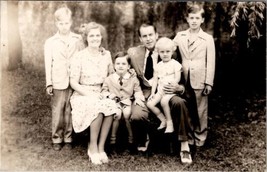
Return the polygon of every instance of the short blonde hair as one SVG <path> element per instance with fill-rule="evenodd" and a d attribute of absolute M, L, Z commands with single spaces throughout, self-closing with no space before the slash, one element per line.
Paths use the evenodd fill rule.
<path fill-rule="evenodd" d="M 90 22 L 87 24 L 82 24 L 80 30 L 81 33 L 82 31 L 82 35 L 85 45 L 88 46 L 87 38 L 88 34 L 91 31 L 89 30 L 95 29 L 99 29 L 100 31 L 100 33 L 102 37 L 101 45 L 105 47 L 106 49 L 107 47 L 106 42 L 107 36 L 107 32 L 104 26 L 98 23 L 94 22 Z"/>
<path fill-rule="evenodd" d="M 189 14 L 195 14 L 199 12 L 200 12 L 200 13 L 203 19 L 205 16 L 205 12 L 203 8 L 203 5 L 196 3 L 191 4 L 189 3 L 191 5 L 188 5 L 187 10 L 187 16 L 189 16 Z"/>
<path fill-rule="evenodd" d="M 64 6 L 65 7 L 62 7 L 56 10 L 54 14 L 55 21 L 59 21 L 63 19 L 61 18 L 68 17 L 71 21 L 72 17 L 72 13 L 70 9 L 68 7 Z"/>
<path fill-rule="evenodd" d="M 167 45 L 171 47 L 174 52 L 176 48 L 174 41 L 173 41 L 170 39 L 166 37 L 161 37 L 163 38 L 158 39 L 157 43 L 156 41 L 155 48 L 157 52 L 161 47 L 167 46 Z"/>

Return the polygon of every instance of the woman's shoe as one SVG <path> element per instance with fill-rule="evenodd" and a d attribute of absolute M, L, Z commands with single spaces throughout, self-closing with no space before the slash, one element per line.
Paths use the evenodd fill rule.
<path fill-rule="evenodd" d="M 89 157 L 89 162 L 90 160 L 93 164 L 98 165 L 102 164 L 102 163 L 100 159 L 99 153 L 91 153 L 89 150 L 89 148 L 87 152 Z"/>
<path fill-rule="evenodd" d="M 101 152 L 99 153 L 100 161 L 103 163 L 108 163 L 109 161 L 107 154 L 105 152 Z"/>

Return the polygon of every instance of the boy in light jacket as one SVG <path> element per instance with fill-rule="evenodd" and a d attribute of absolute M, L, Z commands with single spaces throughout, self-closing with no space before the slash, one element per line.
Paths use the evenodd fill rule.
<path fill-rule="evenodd" d="M 194 105 L 190 105 L 189 109 L 196 107 L 196 111 L 198 119 L 191 119 L 193 120 L 197 120 L 198 125 L 196 125 L 194 133 L 196 138 L 195 141 L 195 146 L 203 146 L 207 137 L 208 119 L 208 96 L 212 90 L 214 77 L 215 73 L 215 48 L 214 41 L 213 37 L 202 30 L 200 26 L 204 21 L 204 9 L 200 5 L 194 4 L 188 8 L 187 21 L 189 25 L 189 29 L 184 31 L 178 32 L 174 40 L 179 49 L 182 59 L 183 73 L 186 80 L 186 92 L 192 92 L 191 96 L 194 100 Z M 190 144 L 194 143 L 192 140 Z"/>
<path fill-rule="evenodd" d="M 72 90 L 69 84 L 70 61 L 73 56 L 78 50 L 82 48 L 81 45 L 82 38 L 81 36 L 70 31 L 70 28 L 72 24 L 72 13 L 69 8 L 65 7 L 57 9 L 54 15 L 55 19 L 55 24 L 58 30 L 56 34 L 45 41 L 44 50 L 45 65 L 46 81 L 46 90 L 47 94 L 51 96 L 52 120 L 52 137 L 53 149 L 57 151 L 61 150 L 64 143 L 67 149 L 72 149 L 72 125 L 71 116 L 70 97 L 72 93 Z"/>

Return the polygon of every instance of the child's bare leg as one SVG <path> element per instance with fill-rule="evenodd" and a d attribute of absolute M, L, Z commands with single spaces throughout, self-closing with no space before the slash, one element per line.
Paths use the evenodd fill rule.
<path fill-rule="evenodd" d="M 131 126 L 129 119 L 131 114 L 131 106 L 126 106 L 123 110 L 123 114 L 125 121 L 126 127 L 128 131 L 128 143 L 131 143 L 129 144 L 133 143 L 133 134 Z"/>
<path fill-rule="evenodd" d="M 110 142 L 110 144 L 115 144 L 116 142 L 116 137 L 119 125 L 119 124 L 121 117 L 121 110 L 118 110 L 117 114 L 115 115 L 113 120 L 112 127 Z"/>
<path fill-rule="evenodd" d="M 161 95 L 159 94 L 155 94 L 154 98 L 153 99 L 148 101 L 147 103 L 147 107 L 154 113 L 161 122 L 160 127 L 159 125 L 158 130 L 166 127 L 166 119 L 164 115 L 160 110 L 157 106 L 156 108 L 156 104 L 160 102 L 161 98 Z"/>
<path fill-rule="evenodd" d="M 170 109 L 169 103 L 170 99 L 174 96 L 172 95 L 164 95 L 161 100 L 160 103 L 161 103 L 161 107 L 162 107 L 167 121 L 173 120 L 172 119 Z"/>
<path fill-rule="evenodd" d="M 166 133 L 172 133 L 174 130 L 173 124 L 171 116 L 170 108 L 169 104 L 169 100 L 174 96 L 172 95 L 164 95 L 161 100 L 160 102 L 163 109 L 164 113 L 166 117 L 166 122 L 167 126 L 165 132 Z"/>

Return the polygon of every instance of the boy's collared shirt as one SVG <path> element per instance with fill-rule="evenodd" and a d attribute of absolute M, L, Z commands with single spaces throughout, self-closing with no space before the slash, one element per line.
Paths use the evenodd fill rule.
<path fill-rule="evenodd" d="M 70 61 L 74 54 L 75 53 L 83 48 L 82 43 L 82 37 L 79 35 L 72 32 L 70 32 L 69 37 L 65 40 L 62 39 L 58 33 L 46 40 L 44 48 L 45 61 L 46 77 L 46 86 L 52 85 L 54 89 L 66 89 L 69 85 L 70 62 Z"/>

